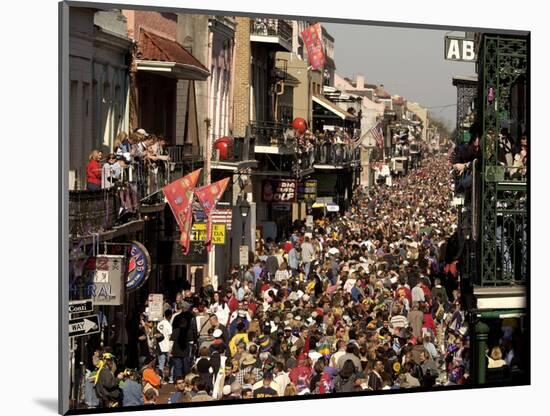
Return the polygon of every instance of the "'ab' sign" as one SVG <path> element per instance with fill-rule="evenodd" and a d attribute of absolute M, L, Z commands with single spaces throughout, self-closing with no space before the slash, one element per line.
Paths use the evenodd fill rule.
<path fill-rule="evenodd" d="M 475 44 L 474 40 L 467 39 L 461 38 L 454 38 L 445 36 L 445 59 L 448 60 L 459 61 L 474 62 L 476 59 L 475 48 Z"/>

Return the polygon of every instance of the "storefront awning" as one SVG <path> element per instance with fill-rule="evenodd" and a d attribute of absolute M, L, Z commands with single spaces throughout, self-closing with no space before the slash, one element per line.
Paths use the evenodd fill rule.
<path fill-rule="evenodd" d="M 356 117 L 355 116 L 340 108 L 325 98 L 319 95 L 314 94 L 312 98 L 314 102 L 315 102 L 331 112 L 336 115 L 343 120 L 347 120 L 356 121 Z"/>
<path fill-rule="evenodd" d="M 211 73 L 196 58 L 181 45 L 175 41 L 165 38 L 141 29 L 139 39 L 136 63 L 138 71 L 148 71 L 179 79 L 194 80 L 205 81 Z"/>

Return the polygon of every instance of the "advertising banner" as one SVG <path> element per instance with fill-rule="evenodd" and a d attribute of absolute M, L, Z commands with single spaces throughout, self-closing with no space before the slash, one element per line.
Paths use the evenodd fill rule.
<path fill-rule="evenodd" d="M 318 70 L 323 68 L 325 64 L 325 56 L 322 38 L 320 33 L 322 33 L 320 23 L 317 23 L 306 28 L 301 34 L 303 40 L 307 51 L 310 64 L 313 70 Z"/>
<path fill-rule="evenodd" d="M 265 202 L 277 203 L 284 202 L 297 202 L 297 181 L 293 180 L 273 179 L 267 179 L 262 182 L 262 201 Z"/>

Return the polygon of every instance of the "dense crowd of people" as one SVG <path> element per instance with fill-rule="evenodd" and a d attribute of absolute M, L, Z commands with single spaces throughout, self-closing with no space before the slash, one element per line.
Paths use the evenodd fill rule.
<path fill-rule="evenodd" d="M 165 294 L 164 320 L 152 322 L 146 306 L 141 316 L 139 343 L 139 369 L 117 371 L 115 360 L 108 349 L 97 353 L 96 370 L 88 375 L 87 405 L 126 406 L 156 402 L 162 389 L 175 389 L 168 399 L 169 403 L 340 393 L 370 390 L 399 389 L 468 383 L 470 354 L 468 330 L 460 304 L 460 294 L 456 280 L 456 260 L 446 242 L 457 224 L 456 212 L 449 207 L 452 191 L 447 162 L 441 158 L 427 158 L 419 169 L 387 186 L 356 190 L 351 210 L 334 219 L 321 218 L 311 229 L 297 223 L 288 241 L 263 243 L 257 251 L 255 260 L 242 274 L 236 269 L 220 287 L 213 288 L 208 281 L 194 294 L 188 285 L 177 293 Z"/>

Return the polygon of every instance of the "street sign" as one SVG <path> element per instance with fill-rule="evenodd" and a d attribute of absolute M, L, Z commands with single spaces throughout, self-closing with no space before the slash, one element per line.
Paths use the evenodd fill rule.
<path fill-rule="evenodd" d="M 93 310 L 93 306 L 92 299 L 87 299 L 85 300 L 70 301 L 69 303 L 69 307 L 68 309 L 70 314 L 74 314 L 91 312 Z"/>
<path fill-rule="evenodd" d="M 149 294 L 148 301 L 148 319 L 151 321 L 161 321 L 164 316 L 164 300 L 162 294 Z"/>
<path fill-rule="evenodd" d="M 248 254 L 248 246 L 244 245 L 246 246 L 240 246 L 239 257 L 239 262 L 240 266 L 247 266 L 248 264 L 249 255 Z"/>
<path fill-rule="evenodd" d="M 75 337 L 80 336 L 89 335 L 100 332 L 99 322 L 98 315 L 91 315 L 82 317 L 69 320 L 69 337 Z"/>

